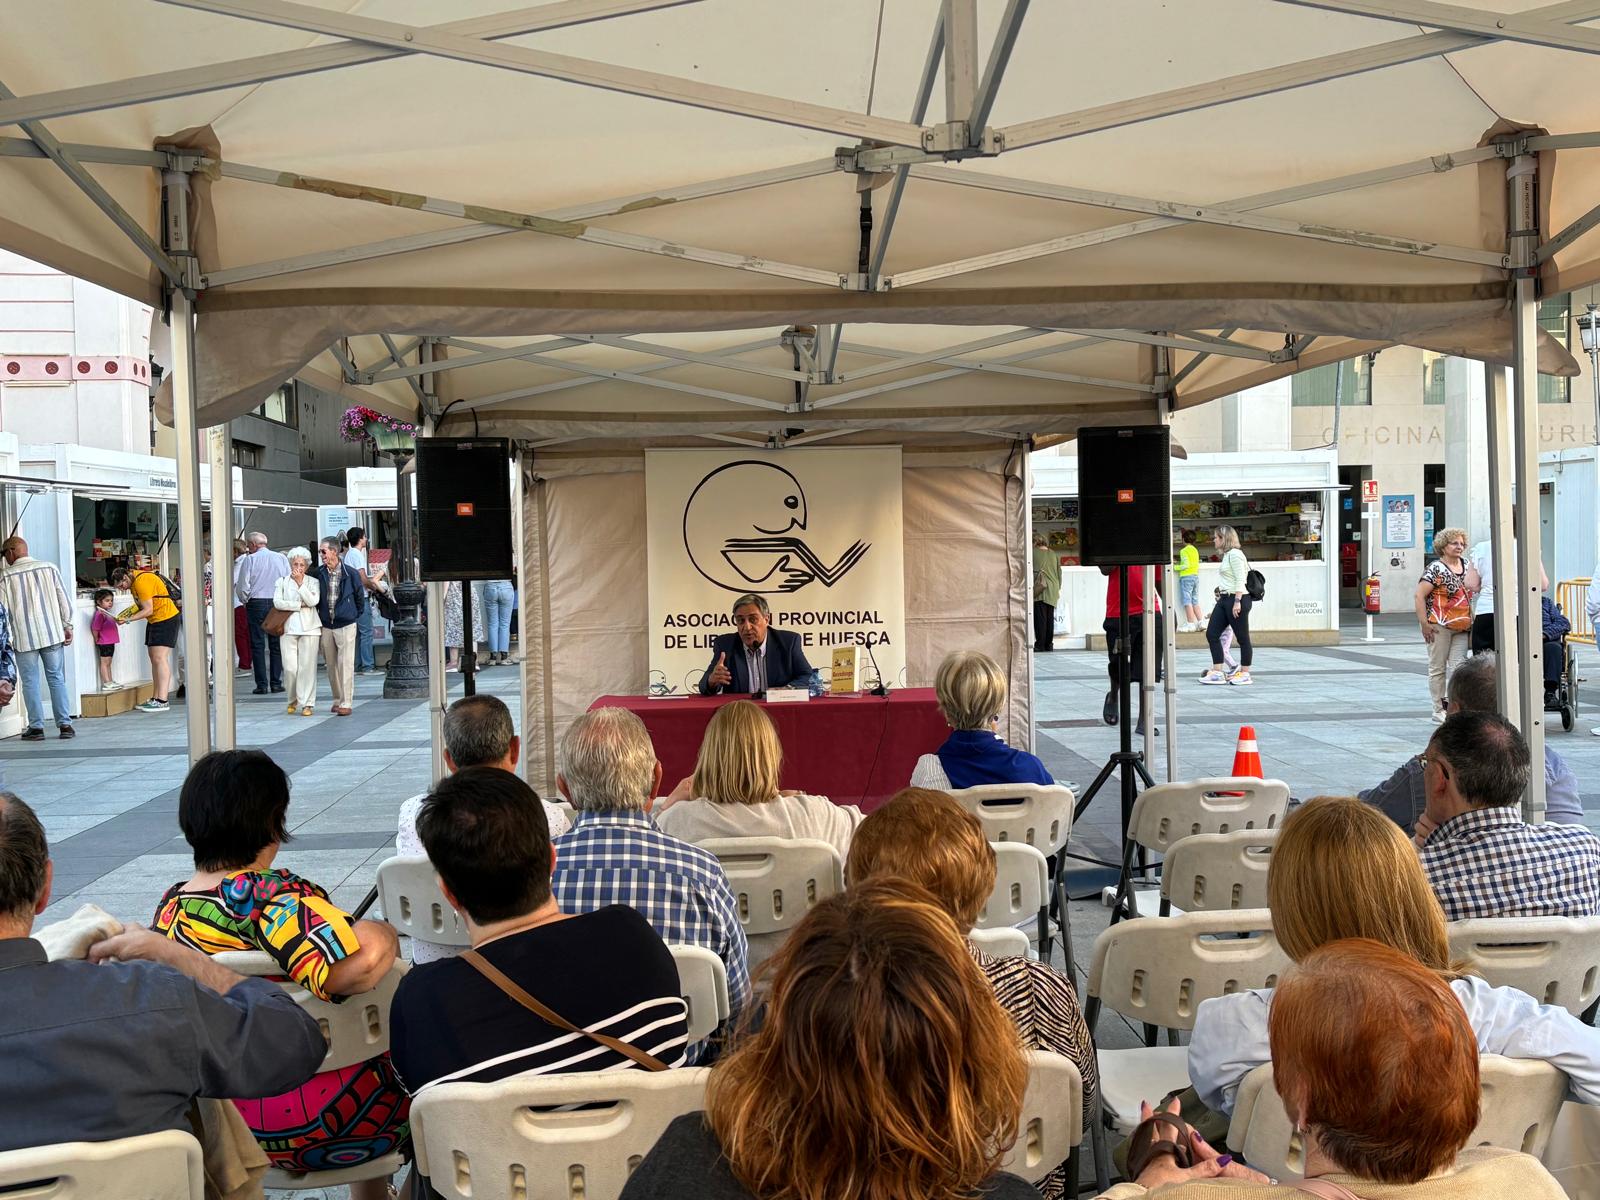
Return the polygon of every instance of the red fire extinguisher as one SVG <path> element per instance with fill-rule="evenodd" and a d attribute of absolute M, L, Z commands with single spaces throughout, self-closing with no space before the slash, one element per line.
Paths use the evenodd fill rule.
<path fill-rule="evenodd" d="M 1365 580 L 1363 609 L 1365 613 L 1376 614 L 1381 612 L 1380 599 L 1380 581 L 1378 573 L 1372 573 Z"/>

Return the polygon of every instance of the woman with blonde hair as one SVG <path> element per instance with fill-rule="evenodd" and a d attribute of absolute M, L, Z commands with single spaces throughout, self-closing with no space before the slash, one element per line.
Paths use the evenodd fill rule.
<path fill-rule="evenodd" d="M 1478 1053 L 1547 1061 L 1567 1074 L 1573 1099 L 1600 1104 L 1600 1033 L 1557 1006 L 1545 1005 L 1515 988 L 1493 987 L 1451 962 L 1446 922 L 1410 841 L 1395 823 L 1377 809 L 1354 798 L 1325 796 L 1307 801 L 1284 821 L 1269 863 L 1268 892 L 1274 934 L 1289 957 L 1298 963 L 1322 946 L 1346 938 L 1367 938 L 1403 953 L 1443 979 L 1460 1002 L 1477 1037 Z M 1231 1113 L 1239 1085 L 1250 1070 L 1269 1061 L 1268 1026 L 1273 990 L 1257 989 L 1206 1000 L 1199 1007 L 1188 1056 L 1190 1077 L 1202 1100 L 1214 1110 Z"/>
<path fill-rule="evenodd" d="M 311 555 L 307 547 L 297 546 L 287 552 L 290 574 L 275 581 L 272 602 L 274 610 L 288 614 L 280 636 L 285 683 L 288 694 L 287 714 L 309 717 L 314 714 L 317 658 L 323 626 L 318 609 L 320 590 L 318 581 L 310 575 Z"/>
<path fill-rule="evenodd" d="M 935 692 L 940 709 L 952 732 L 936 753 L 922 755 L 913 770 L 911 787 L 939 790 L 958 790 L 991 783 L 1054 783 L 1053 779 L 1036 755 L 1009 746 L 999 736 L 995 728 L 1005 707 L 1007 686 L 1005 674 L 991 657 L 976 651 L 959 651 L 946 656 L 935 675 Z"/>
<path fill-rule="evenodd" d="M 774 961 L 773 985 L 764 1024 L 712 1071 L 705 1111 L 677 1118 L 629 1179 L 621 1200 L 969 1200 L 1028 1200 L 1038 1194 L 1020 1178 L 996 1170 L 1004 1151 L 1015 1138 L 1027 1077 L 1021 1042 L 985 982 L 953 920 L 924 891 L 908 885 L 878 881 L 822 901 L 800 923 Z"/>
<path fill-rule="evenodd" d="M 1248 589 L 1249 564 L 1241 548 L 1238 533 L 1231 525 L 1222 524 L 1213 531 L 1213 545 L 1220 558 L 1220 581 L 1216 593 L 1216 602 L 1207 627 L 1207 639 L 1212 657 L 1212 666 L 1201 678 L 1200 683 L 1208 685 L 1230 684 L 1243 686 L 1251 684 L 1252 649 L 1249 630 L 1249 614 L 1253 605 L 1253 599 Z M 1239 651 L 1240 667 L 1229 674 L 1224 671 L 1224 650 L 1221 639 L 1224 630 L 1231 630 Z"/>
<path fill-rule="evenodd" d="M 847 884 L 851 889 L 887 879 L 924 888 L 962 931 L 972 929 L 996 882 L 996 857 L 978 819 L 944 792 L 907 787 L 866 817 L 856 834 L 846 866 Z M 1074 1062 L 1083 1080 L 1085 1132 L 1089 1132 L 1097 1111 L 1098 1073 L 1095 1052 L 1072 981 L 1045 963 L 1024 957 L 991 958 L 968 942 L 968 951 L 1028 1048 L 1061 1054 Z M 1069 1193 L 1064 1163 L 1037 1185 L 1045 1200 L 1058 1200 Z"/>
<path fill-rule="evenodd" d="M 1428 648 L 1428 682 L 1434 723 L 1442 724 L 1447 714 L 1447 676 L 1467 655 L 1470 643 L 1472 620 L 1472 593 L 1467 584 L 1468 564 L 1464 557 L 1468 544 L 1468 535 L 1464 529 L 1451 527 L 1438 531 L 1433 543 L 1435 557 L 1423 573 L 1415 590 L 1414 605 L 1423 639 Z"/>

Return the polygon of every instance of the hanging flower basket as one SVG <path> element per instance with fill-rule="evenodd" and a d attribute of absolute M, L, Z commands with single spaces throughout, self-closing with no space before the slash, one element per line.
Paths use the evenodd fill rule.
<path fill-rule="evenodd" d="M 420 429 L 416 424 L 405 422 L 363 406 L 355 406 L 346 410 L 340 422 L 340 436 L 346 441 L 368 443 L 384 454 L 415 450 L 415 437 Z"/>

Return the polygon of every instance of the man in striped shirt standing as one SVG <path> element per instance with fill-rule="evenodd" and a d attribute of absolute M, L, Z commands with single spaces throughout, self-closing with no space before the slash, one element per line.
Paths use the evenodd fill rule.
<path fill-rule="evenodd" d="M 23 690 L 27 724 L 21 740 L 42 740 L 44 736 L 40 675 L 41 667 L 49 689 L 51 713 L 62 740 L 75 737 L 65 678 L 65 647 L 72 643 L 74 611 L 58 568 L 52 563 L 30 557 L 25 539 L 12 535 L 0 549 L 7 565 L 4 575 L 5 603 L 11 614 L 11 633 Z"/>

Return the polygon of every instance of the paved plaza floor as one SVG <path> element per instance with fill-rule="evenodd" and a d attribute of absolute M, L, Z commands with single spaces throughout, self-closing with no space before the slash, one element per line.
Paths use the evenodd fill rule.
<path fill-rule="evenodd" d="M 1425 745 L 1430 733 L 1425 654 L 1412 620 L 1380 621 L 1381 643 L 1365 644 L 1357 616 L 1350 614 L 1341 646 L 1259 650 L 1251 688 L 1203 687 L 1197 682 L 1208 656 L 1203 650 L 1179 650 L 1179 779 L 1229 773 L 1240 725 L 1254 725 L 1266 774 L 1284 779 L 1296 798 L 1357 791 L 1378 781 Z M 172 713 L 80 721 L 75 741 L 0 742 L 2 785 L 32 803 L 43 821 L 55 864 L 55 898 L 43 920 L 63 917 L 89 901 L 122 919 L 148 923 L 163 890 L 192 874 L 192 861 L 176 823 L 178 789 L 186 769 L 183 715 L 175 703 Z M 428 712 L 424 701 L 383 701 L 381 673 L 358 678 L 354 714 L 342 719 L 327 712 L 327 687 L 321 681 L 317 716 L 286 716 L 281 697 L 239 697 L 238 744 L 267 749 L 291 774 L 290 841 L 278 863 L 328 888 L 337 903 L 355 906 L 372 884 L 377 864 L 391 854 L 400 803 L 429 785 Z M 1104 653 L 1060 651 L 1036 659 L 1037 750 L 1055 776 L 1084 789 L 1116 746 L 1117 732 L 1099 720 L 1107 683 Z M 1586 649 L 1580 667 L 1594 680 L 1573 733 L 1562 733 L 1557 718 L 1549 738 L 1577 774 L 1591 827 L 1600 828 L 1600 739 L 1588 733 L 1600 720 L 1600 658 Z M 1073 831 L 1079 852 L 1113 858 L 1121 839 L 1117 785 L 1114 776 Z M 1097 901 L 1073 904 L 1073 940 L 1080 973 L 1108 913 Z M 479 675 L 478 689 L 499 695 L 518 713 L 517 671 L 503 666 Z M 1085 865 L 1068 874 L 1074 896 L 1090 896 L 1114 874 Z M 1134 1045 L 1133 1029 L 1109 1013 L 1096 1031 L 1102 1046 Z M 1159 738 L 1155 777 L 1165 778 L 1165 737 Z M 449 675 L 451 695 L 461 694 L 462 677 Z"/>

